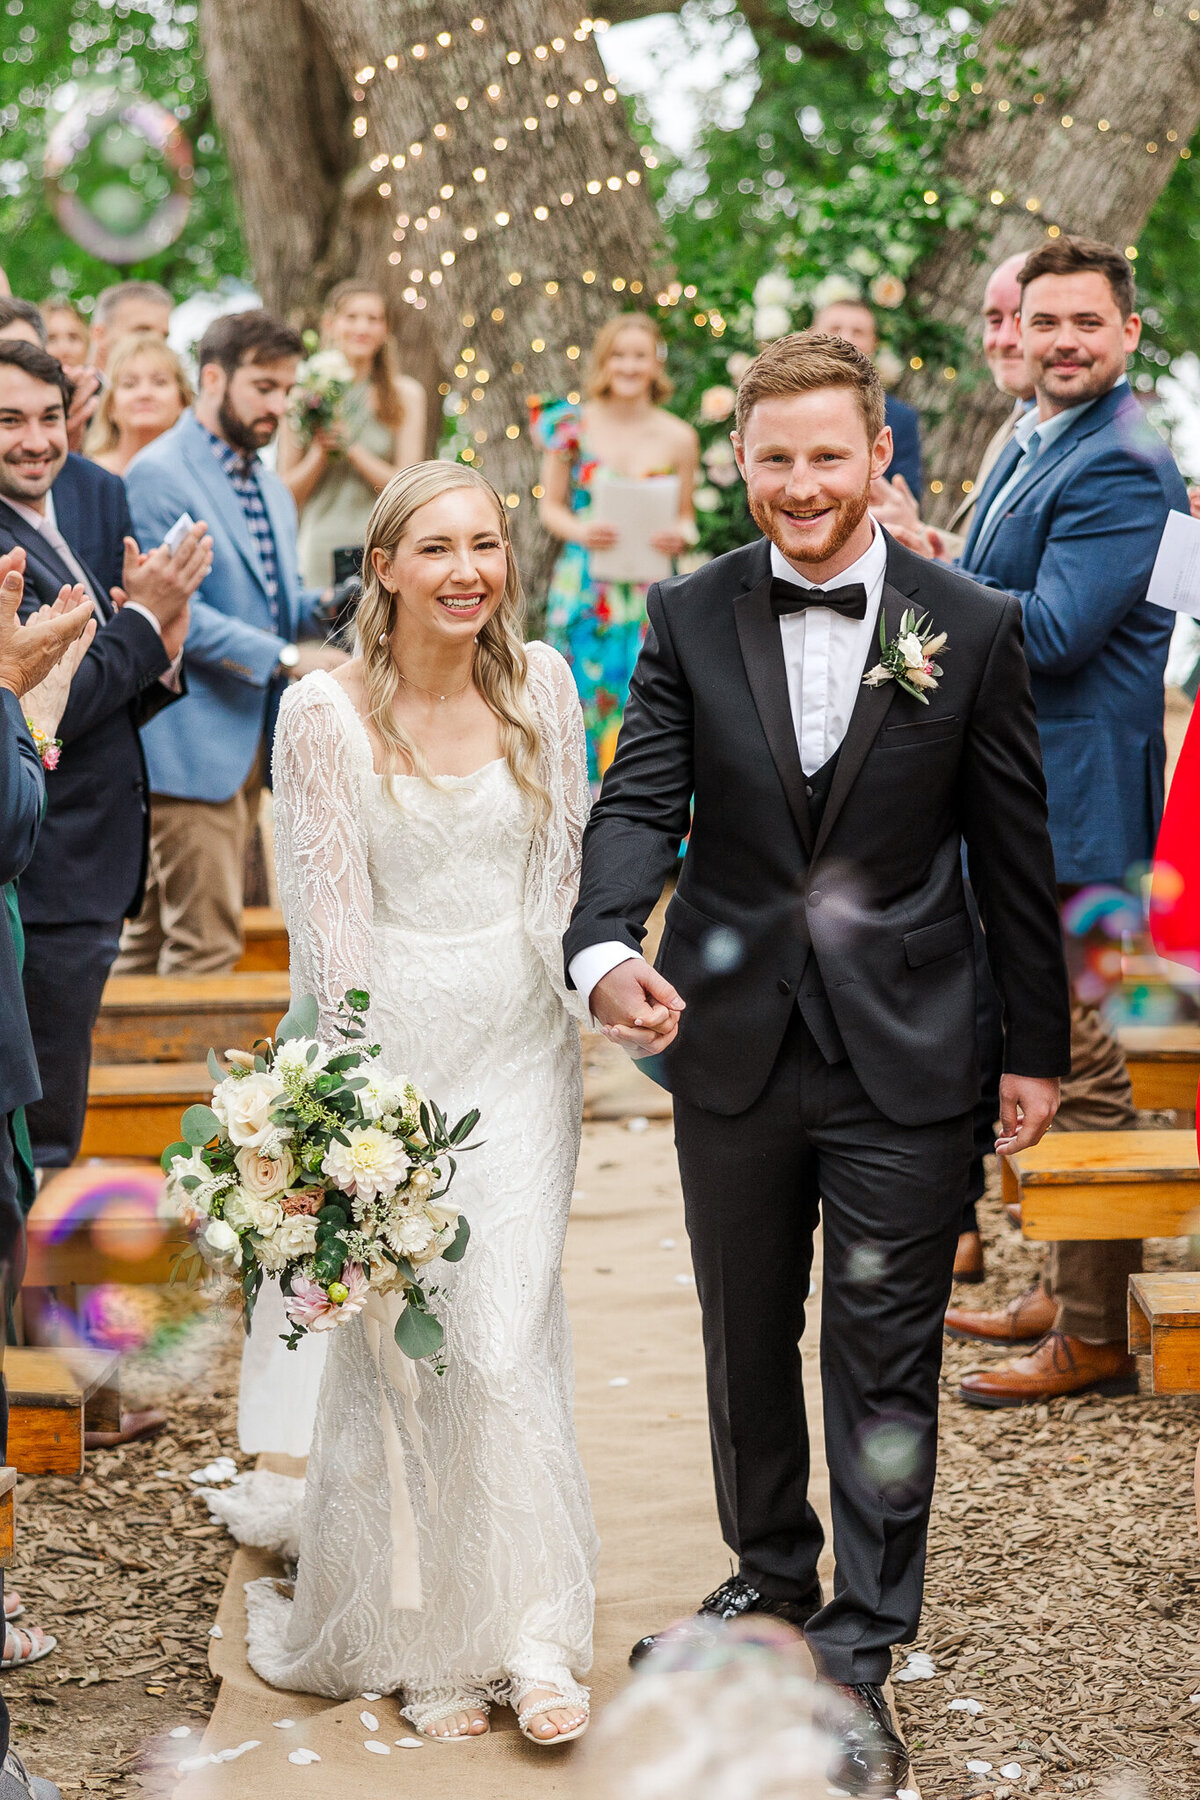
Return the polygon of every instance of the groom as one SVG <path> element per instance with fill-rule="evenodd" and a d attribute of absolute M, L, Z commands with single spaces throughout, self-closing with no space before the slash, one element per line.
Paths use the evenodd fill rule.
<path fill-rule="evenodd" d="M 802 1625 L 821 1671 L 853 1701 L 837 1782 L 854 1793 L 893 1792 L 908 1764 L 882 1695 L 894 1645 L 917 1634 L 935 1459 L 941 1345 L 977 1099 L 973 951 L 959 852 L 963 839 L 1007 1026 L 999 1151 L 1036 1144 L 1052 1120 L 1069 1060 L 1069 1009 L 1039 750 L 1017 602 L 905 551 L 871 521 L 867 495 L 892 455 L 882 388 L 872 363 L 845 340 L 804 332 L 776 341 L 751 364 L 739 387 L 733 443 L 762 540 L 649 590 L 649 624 L 618 746 L 585 835 L 580 899 L 564 944 L 571 979 L 608 1035 L 656 1064 L 674 1099 L 676 1140 L 705 1338 L 711 1438 L 722 1530 L 741 1567 L 700 1609 L 724 1617 L 758 1609 Z M 821 1361 L 837 1575 L 826 1602 L 815 1577 L 823 1533 L 806 1495 L 810 1458 L 798 1347 L 818 1216 L 825 1234 Z M 922 695 L 894 678 L 864 683 L 910 610 L 944 641 Z M 688 849 L 654 970 L 638 948 L 691 817 Z"/>

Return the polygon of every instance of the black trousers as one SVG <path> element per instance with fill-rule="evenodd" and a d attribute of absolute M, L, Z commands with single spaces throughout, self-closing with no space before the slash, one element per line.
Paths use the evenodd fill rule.
<path fill-rule="evenodd" d="M 85 1122 L 92 1035 L 107 977 L 118 952 L 122 920 L 114 922 L 52 925 L 26 924 L 25 933 L 24 988 L 43 1092 L 42 1099 L 26 1109 L 36 1166 L 56 1169 L 70 1165 L 77 1156 Z"/>
<path fill-rule="evenodd" d="M 821 1366 L 836 1568 L 834 1596 L 808 1627 L 811 1648 L 825 1675 L 839 1683 L 883 1682 L 891 1667 L 890 1646 L 916 1636 L 921 1609 L 927 1525 L 934 1479 L 943 1314 L 947 1305 L 971 1145 L 971 1114 L 912 1129 L 888 1120 L 869 1100 L 848 1062 L 827 1065 L 797 1012 L 764 1094 L 746 1113 L 724 1118 L 675 1099 L 675 1132 L 704 1333 L 713 1457 L 721 1528 L 746 1577 L 771 1597 L 798 1597 L 811 1585 L 824 1540 L 807 1495 L 810 1455 L 799 1351 L 818 1218 L 824 1231 Z"/>

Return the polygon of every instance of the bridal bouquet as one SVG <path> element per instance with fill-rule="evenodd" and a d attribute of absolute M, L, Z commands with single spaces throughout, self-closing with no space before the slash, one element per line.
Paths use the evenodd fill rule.
<path fill-rule="evenodd" d="M 163 1151 L 167 1209 L 189 1229 L 195 1249 L 210 1267 L 240 1277 L 247 1329 L 264 1276 L 279 1279 L 291 1327 L 290 1349 L 308 1332 L 331 1329 L 363 1311 L 373 1294 L 403 1293 L 404 1303 L 395 1327 L 395 1343 L 412 1359 L 437 1355 L 444 1331 L 432 1304 L 438 1289 L 424 1284 L 431 1264 L 461 1260 L 469 1238 L 468 1220 L 445 1198 L 479 1114 L 473 1110 L 451 1127 L 432 1099 L 378 1066 L 379 1048 L 364 1043 L 368 993 L 350 989 L 339 1009 L 341 1048 L 316 1039 L 317 1005 L 311 997 L 295 1002 L 272 1040 L 226 1053 L 227 1073 L 210 1049 L 208 1066 L 215 1083 L 211 1105 L 192 1105 L 181 1118 L 182 1140 Z"/>
<path fill-rule="evenodd" d="M 331 348 L 315 350 L 299 367 L 296 383 L 289 400 L 290 421 L 300 441 L 309 445 L 318 432 L 331 429 L 337 422 L 342 402 L 354 379 L 353 370 L 341 350 Z"/>

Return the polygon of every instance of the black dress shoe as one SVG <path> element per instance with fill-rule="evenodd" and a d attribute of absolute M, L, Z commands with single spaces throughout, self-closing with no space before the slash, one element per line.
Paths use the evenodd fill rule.
<path fill-rule="evenodd" d="M 893 1796 L 907 1774 L 910 1766 L 908 1753 L 897 1731 L 880 1686 L 874 1683 L 838 1687 L 837 1691 L 852 1703 L 853 1711 L 849 1717 L 840 1719 L 834 1725 L 839 1755 L 830 1772 L 831 1782 L 853 1796 Z"/>
<path fill-rule="evenodd" d="M 701 1602 L 696 1618 L 712 1617 L 729 1620 L 754 1611 L 781 1618 L 802 1630 L 824 1603 L 819 1581 L 815 1579 L 810 1589 L 799 1600 L 779 1599 L 763 1595 L 743 1576 L 735 1575 Z M 636 1643 L 629 1657 L 631 1667 L 635 1667 L 654 1650 L 663 1637 L 662 1633 L 647 1635 Z"/>

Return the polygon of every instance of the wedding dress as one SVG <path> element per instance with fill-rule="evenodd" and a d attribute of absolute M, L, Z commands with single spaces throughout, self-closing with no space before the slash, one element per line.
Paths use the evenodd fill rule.
<path fill-rule="evenodd" d="M 388 1070 L 417 1082 L 453 1120 L 478 1106 L 482 1147 L 462 1156 L 452 1195 L 472 1226 L 468 1252 L 457 1266 L 437 1266 L 447 1370 L 417 1364 L 419 1444 L 358 1319 L 329 1333 L 306 1482 L 253 1482 L 210 1500 L 243 1540 L 300 1549 L 293 1598 L 273 1579 L 247 1585 L 249 1663 L 273 1686 L 342 1698 L 403 1690 L 408 1706 L 429 1720 L 470 1696 L 485 1704 L 544 1686 L 581 1700 L 575 1677 L 590 1668 L 596 1544 L 587 1489 L 574 1438 L 572 1357 L 559 1271 L 581 1129 L 579 1037 L 562 971 L 561 939 L 572 905 L 588 797 L 581 713 L 567 664 L 545 644 L 529 645 L 528 693 L 544 740 L 539 772 L 552 801 L 550 821 L 535 828 L 533 807 L 501 758 L 464 777 L 395 778 L 395 800 L 373 770 L 370 740 L 346 693 L 328 673 L 312 673 L 283 698 L 275 750 L 275 832 L 280 894 L 290 938 L 292 993 L 317 996 L 322 1037 L 332 1037 L 337 1006 L 348 987 L 370 990 L 369 1032 Z M 401 1435 L 419 1552 L 422 1607 L 404 1611 L 392 1604 L 389 1478 L 380 1387 Z M 277 1381 L 287 1383 L 287 1352 L 275 1358 Z"/>

